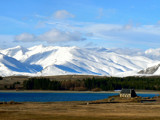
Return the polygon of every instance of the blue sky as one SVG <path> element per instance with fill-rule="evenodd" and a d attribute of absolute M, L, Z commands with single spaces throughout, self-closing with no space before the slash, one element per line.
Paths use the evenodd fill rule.
<path fill-rule="evenodd" d="M 136 48 L 141 49 L 156 48 L 160 47 L 160 13 L 159 15 L 160 7 L 160 0 L 0 0 L 0 48 L 6 48 L 15 46 L 20 45 L 26 47 L 42 44 L 48 46 L 48 45 L 59 46 L 67 46 L 90 47 L 95 47 L 118 48 Z"/>

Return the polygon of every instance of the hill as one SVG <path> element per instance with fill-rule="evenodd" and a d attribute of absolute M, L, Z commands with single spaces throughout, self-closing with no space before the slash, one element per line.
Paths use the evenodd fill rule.
<path fill-rule="evenodd" d="M 10 60 L 9 64 L 13 66 L 8 66 L 8 64 L 4 64 L 4 57 L 1 58 L 0 62 L 1 66 L 0 68 L 4 70 L 4 68 L 6 69 L 4 73 L 4 71 L 0 72 L 0 75 L 5 76 L 19 75 L 42 76 L 65 75 L 73 75 L 71 74 L 80 75 L 96 75 L 119 76 L 125 76 L 138 75 L 137 73 L 141 70 L 145 69 L 149 67 L 154 64 L 155 65 L 160 63 L 159 61 L 160 59 L 159 54 L 154 54 L 156 50 L 148 50 L 144 51 L 133 49 L 117 49 L 95 48 L 88 48 L 68 47 L 50 46 L 46 47 L 42 45 L 37 45 L 39 46 L 29 47 L 31 48 L 26 48 L 19 46 L 11 48 L 0 50 L 1 56 L 5 56 L 5 59 Z M 157 49 L 158 52 L 160 50 L 158 49 Z M 12 67 L 15 66 L 17 67 Z"/>

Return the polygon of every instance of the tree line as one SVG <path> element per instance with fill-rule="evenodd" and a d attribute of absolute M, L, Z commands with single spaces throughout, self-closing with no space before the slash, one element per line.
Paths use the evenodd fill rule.
<path fill-rule="evenodd" d="M 92 77 L 94 78 L 88 78 L 81 80 L 63 80 L 59 81 L 53 80 L 52 81 L 48 78 L 30 78 L 27 80 L 23 82 L 23 85 L 24 89 L 30 90 L 34 89 L 41 90 L 74 90 L 78 91 L 89 90 L 101 90 L 105 91 L 112 90 L 119 90 L 123 88 L 132 89 L 151 90 L 160 90 L 160 77 L 122 77 L 124 78 L 116 77 L 110 77 L 98 78 Z"/>
<path fill-rule="evenodd" d="M 105 91 L 110 90 L 121 90 L 122 88 L 133 89 L 150 90 L 160 90 L 160 77 L 126 77 L 122 78 L 118 77 L 108 77 L 106 78 L 91 78 L 85 79 L 85 86 L 90 90 L 92 90 L 94 88 L 100 88 Z"/>
<path fill-rule="evenodd" d="M 29 80 L 24 81 L 23 84 L 24 89 L 30 90 L 35 89 L 36 89 L 39 90 L 37 89 L 44 90 L 60 90 L 61 89 L 61 85 L 59 81 L 50 81 L 50 79 L 46 78 L 29 78 Z"/>

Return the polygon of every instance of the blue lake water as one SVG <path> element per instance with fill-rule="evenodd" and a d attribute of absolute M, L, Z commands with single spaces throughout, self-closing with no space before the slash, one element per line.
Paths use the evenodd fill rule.
<path fill-rule="evenodd" d="M 108 96 L 118 95 L 118 93 L 7 93 L 5 92 L 3 93 L 4 92 L 0 93 L 0 101 L 8 101 L 25 102 L 47 102 L 64 101 L 89 101 L 102 99 L 110 97 Z M 147 97 L 153 97 L 159 95 L 157 94 L 137 94 L 138 96 Z"/>

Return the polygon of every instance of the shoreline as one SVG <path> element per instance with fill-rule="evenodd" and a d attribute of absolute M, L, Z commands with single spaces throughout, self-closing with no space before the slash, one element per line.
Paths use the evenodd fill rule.
<path fill-rule="evenodd" d="M 67 90 L 69 91 L 60 90 L 54 91 L 56 90 L 51 91 L 53 90 L 0 90 L 0 93 L 119 93 L 119 91 L 96 91 L 98 92 L 92 91 L 71 91 Z"/>
<path fill-rule="evenodd" d="M 50 90 L 0 90 L 0 93 L 120 93 L 120 91 L 63 91 L 57 90 L 59 91 L 52 90 L 54 91 Z M 136 93 L 141 94 L 160 94 L 160 91 L 145 90 L 136 90 L 135 89 Z"/>

